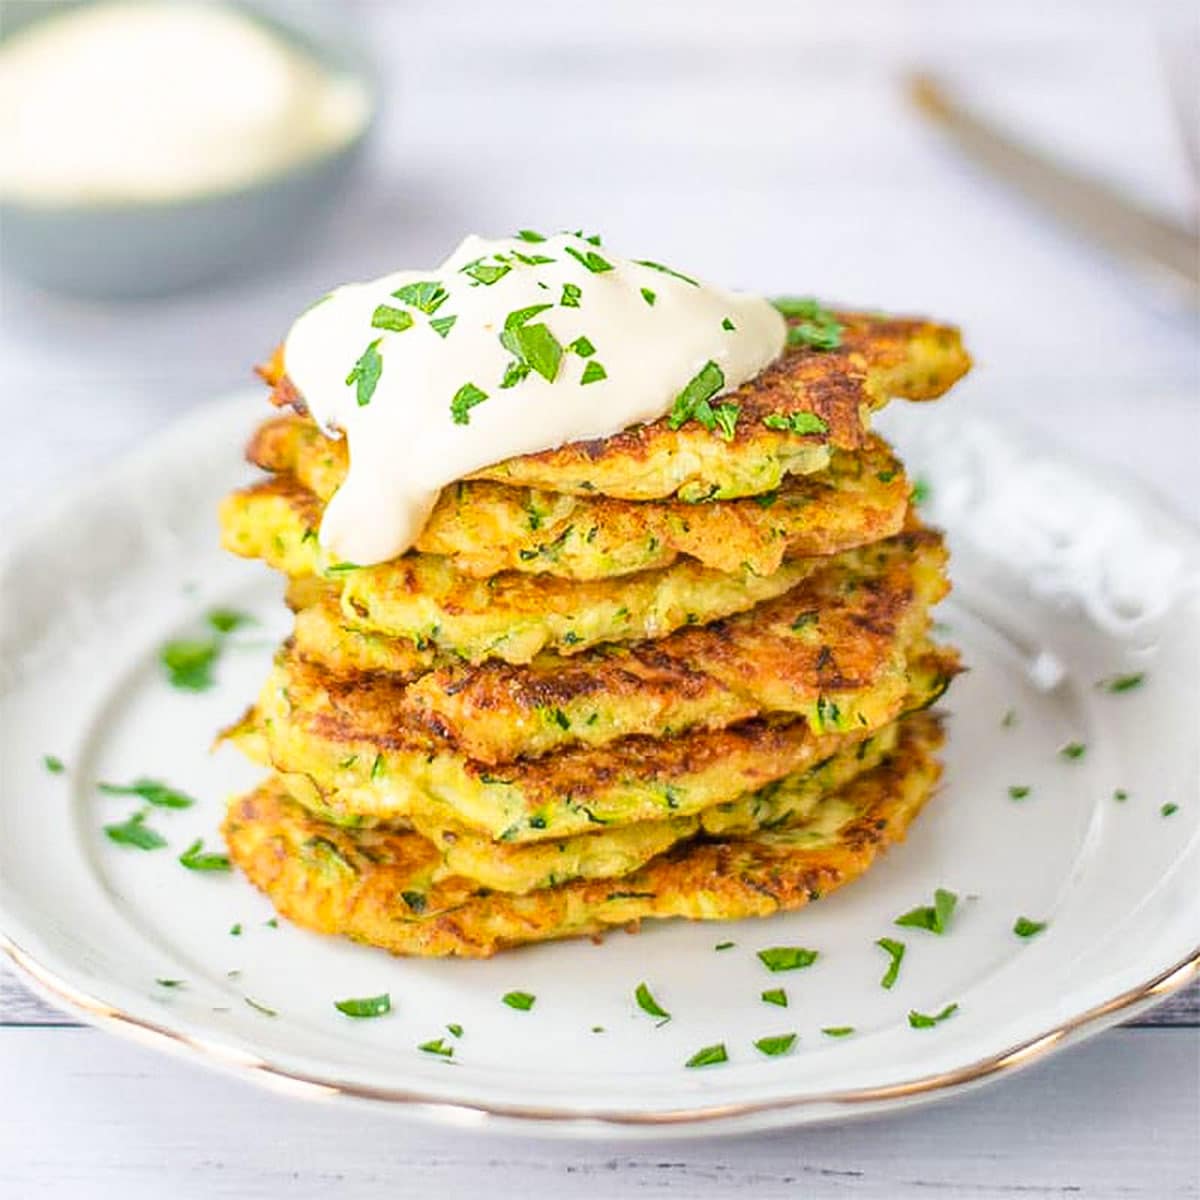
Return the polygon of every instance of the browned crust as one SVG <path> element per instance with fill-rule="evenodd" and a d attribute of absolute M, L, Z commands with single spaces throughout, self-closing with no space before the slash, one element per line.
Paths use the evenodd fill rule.
<path fill-rule="evenodd" d="M 725 444 L 693 422 L 673 431 L 666 419 L 630 427 L 610 437 L 572 444 L 500 462 L 471 476 L 565 492 L 596 492 L 631 499 L 648 499 L 678 493 L 686 497 L 750 495 L 778 486 L 780 471 L 818 469 L 825 461 L 803 451 L 824 446 L 853 450 L 865 444 L 867 416 L 894 396 L 920 401 L 940 397 L 971 367 L 957 328 L 923 320 L 841 311 L 836 314 L 844 329 L 841 348 L 826 352 L 803 346 L 789 347 L 776 362 L 725 398 L 741 409 L 733 441 Z M 306 413 L 302 398 L 284 373 L 281 350 L 259 372 L 272 387 L 272 403 Z M 825 432 L 800 435 L 767 429 L 762 423 L 765 416 L 809 413 L 824 422 Z M 743 456 L 776 464 L 760 478 L 727 478 L 718 465 Z M 648 478 L 642 468 L 665 460 L 676 465 L 665 482 L 657 469 Z"/>
<path fill-rule="evenodd" d="M 487 893 L 461 877 L 430 883 L 440 857 L 435 847 L 418 834 L 363 830 L 352 834 L 313 819 L 273 779 L 231 804 L 222 829 L 233 860 L 286 918 L 321 933 L 342 935 L 400 954 L 483 957 L 517 944 L 592 933 L 653 918 L 728 919 L 767 915 L 804 906 L 862 875 L 884 848 L 901 840 L 935 786 L 941 769 L 933 756 L 943 736 L 936 718 L 922 713 L 906 719 L 899 749 L 885 764 L 849 783 L 837 796 L 853 814 L 832 842 L 809 849 L 783 831 L 726 841 L 696 840 L 682 843 L 631 874 L 616 880 L 584 880 L 519 895 Z"/>

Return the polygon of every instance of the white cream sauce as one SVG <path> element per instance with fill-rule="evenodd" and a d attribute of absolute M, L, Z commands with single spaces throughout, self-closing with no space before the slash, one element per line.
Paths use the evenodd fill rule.
<path fill-rule="evenodd" d="M 786 322 L 766 299 L 725 290 L 625 258 L 576 234 L 558 234 L 542 240 L 467 238 L 441 266 L 428 271 L 402 272 L 339 288 L 298 318 L 285 343 L 285 371 L 324 430 L 348 437 L 349 474 L 326 508 L 320 542 L 335 559 L 365 565 L 387 560 L 411 548 L 443 486 L 507 458 L 610 435 L 636 423 L 654 421 L 671 411 L 677 397 L 702 371 L 712 400 L 756 375 L 782 352 Z"/>
<path fill-rule="evenodd" d="M 369 115 L 370 99 L 362 82 L 331 71 L 288 40 L 232 7 L 193 0 L 107 0 L 48 17 L 10 36 L 0 47 L 0 195 L 40 206 L 161 202 L 241 187 L 345 145 L 361 130 Z"/>

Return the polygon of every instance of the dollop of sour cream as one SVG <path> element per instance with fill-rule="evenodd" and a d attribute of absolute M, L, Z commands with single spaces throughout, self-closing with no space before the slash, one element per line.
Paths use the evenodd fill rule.
<path fill-rule="evenodd" d="M 362 81 L 328 68 L 293 42 L 232 6 L 188 0 L 105 0 L 44 17 L 0 44 L 0 195 L 40 207 L 164 202 L 243 187 L 349 143 L 369 118 L 370 97 Z"/>
<path fill-rule="evenodd" d="M 443 486 L 504 459 L 608 435 L 666 415 L 689 386 L 711 401 L 753 377 L 780 354 L 786 339 L 785 320 L 765 298 L 718 288 L 653 262 L 626 259 L 578 233 L 541 236 L 528 231 L 514 238 L 491 240 L 468 236 L 441 265 L 429 271 L 406 271 L 338 288 L 297 319 L 284 344 L 284 368 L 315 419 L 329 434 L 348 438 L 349 471 L 324 513 L 319 541 L 334 560 L 368 566 L 394 557 L 412 547 Z"/>

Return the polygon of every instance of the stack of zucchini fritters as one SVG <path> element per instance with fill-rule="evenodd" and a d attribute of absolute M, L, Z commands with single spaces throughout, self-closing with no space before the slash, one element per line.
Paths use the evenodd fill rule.
<path fill-rule="evenodd" d="M 226 735 L 274 772 L 256 791 L 231 803 L 224 830 L 233 859 L 288 919 L 404 954 L 486 956 L 506 946 L 632 925 L 647 917 L 737 918 L 795 908 L 862 874 L 882 848 L 901 838 L 938 780 L 939 721 L 927 711 L 958 668 L 955 653 L 929 640 L 929 609 L 947 590 L 943 541 L 916 518 L 904 469 L 867 421 L 892 395 L 920 401 L 940 396 L 970 366 L 956 329 L 924 322 L 838 312 L 841 344 L 830 350 L 797 345 L 730 397 L 741 413 L 731 439 L 694 421 L 674 430 L 666 418 L 607 438 L 511 459 L 445 488 L 413 551 L 376 567 L 331 562 L 317 540 L 323 507 L 346 474 L 346 445 L 319 432 L 277 360 L 264 371 L 276 403 L 294 410 L 261 426 L 247 453 L 270 477 L 227 498 L 221 511 L 225 546 L 285 572 L 296 621 L 255 706 Z"/>

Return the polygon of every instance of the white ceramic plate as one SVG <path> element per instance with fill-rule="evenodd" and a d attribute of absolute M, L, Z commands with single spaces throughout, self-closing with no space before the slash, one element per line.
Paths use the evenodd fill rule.
<path fill-rule="evenodd" d="M 262 410 L 257 394 L 210 406 L 46 512 L 11 545 L 0 571 L 0 945 L 55 1002 L 90 1019 L 305 1095 L 356 1098 L 444 1119 L 603 1136 L 763 1128 L 853 1116 L 945 1095 L 998 1075 L 1144 1007 L 1197 974 L 1200 936 L 1200 769 L 1197 728 L 1200 634 L 1198 537 L 1128 487 L 1096 479 L 944 408 L 897 409 L 888 422 L 911 466 L 931 487 L 927 511 L 952 531 L 956 593 L 941 615 L 972 669 L 951 690 L 946 782 L 907 840 L 858 883 L 797 914 L 733 924 L 648 925 L 640 935 L 528 948 L 484 962 L 406 961 L 269 922 L 269 904 L 238 876 L 185 871 L 176 856 L 198 836 L 212 849 L 225 797 L 253 782 L 256 772 L 229 750 L 209 755 L 212 735 L 253 697 L 286 622 L 278 585 L 260 565 L 236 561 L 217 549 L 216 500 L 244 476 L 239 447 Z M 163 640 L 203 629 L 203 614 L 217 604 L 249 610 L 261 624 L 237 635 L 219 663 L 217 688 L 197 695 L 170 689 L 155 655 Z M 170 848 L 149 852 L 112 845 L 101 829 L 130 815 L 137 801 L 98 793 L 97 781 L 123 782 L 156 776 L 199 798 L 191 810 L 155 810 L 148 819 Z M 942 886 L 961 898 L 945 936 L 892 924 Z M 814 966 L 769 974 L 755 951 L 794 944 L 819 950 Z M 376 1020 L 350 1020 L 333 1001 L 389 992 L 394 1011 Z M 908 943 L 897 986 L 883 990 L 885 936 Z M 643 981 L 673 1019 L 660 1027 L 633 1002 Z M 796 1032 L 791 1053 L 768 1059 L 753 1047 L 756 1038 Z M 958 1011 L 934 1028 L 910 1028 L 908 1011 L 935 1013 L 954 1002 Z M 727 1063 L 686 1070 L 693 1052 L 722 1042 Z M 1049 922 L 1041 935 L 1024 941 L 1011 931 L 1018 916 Z M 1096 681 L 1144 672 L 1142 686 L 1113 694 Z M 537 995 L 528 1013 L 500 1003 L 510 989 Z M 456 1050 L 452 1061 L 417 1049 L 440 1036 Z M 762 991 L 785 988 L 788 1008 L 762 1003 Z M 46 771 L 46 753 L 65 761 L 65 774 Z M 1087 747 L 1080 759 L 1059 754 L 1071 741 Z M 834 1039 L 820 1031 L 845 1025 L 856 1032 Z"/>

